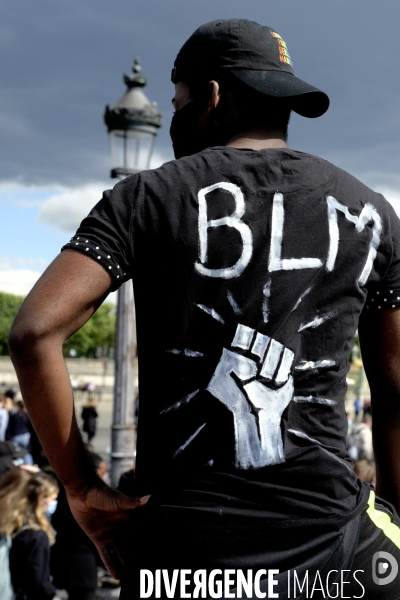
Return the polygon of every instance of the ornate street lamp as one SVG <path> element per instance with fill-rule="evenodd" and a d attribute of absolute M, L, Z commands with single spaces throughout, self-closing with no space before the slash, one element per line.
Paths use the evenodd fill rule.
<path fill-rule="evenodd" d="M 120 178 L 137 173 L 149 167 L 156 135 L 162 123 L 162 116 L 158 111 L 156 103 L 150 103 L 143 91 L 147 81 L 142 72 L 140 61 L 136 57 L 131 75 L 123 75 L 128 89 L 113 107 L 106 106 L 104 118 L 109 134 L 112 165 L 111 178 Z M 111 485 L 116 488 L 122 473 L 132 468 L 134 459 L 135 440 L 134 417 L 135 384 L 136 376 L 136 337 L 135 314 L 132 282 L 126 282 L 118 290 L 117 309 L 114 400 L 111 448 Z"/>
<path fill-rule="evenodd" d="M 104 118 L 109 134 L 112 164 L 111 177 L 116 178 L 134 174 L 144 169 L 148 169 L 154 145 L 155 138 L 162 121 L 162 116 L 158 111 L 156 102 L 150 103 L 143 91 L 147 81 L 142 72 L 140 60 L 136 57 L 132 72 L 129 76 L 124 75 L 124 81 L 128 89 L 113 107 L 106 106 Z"/>

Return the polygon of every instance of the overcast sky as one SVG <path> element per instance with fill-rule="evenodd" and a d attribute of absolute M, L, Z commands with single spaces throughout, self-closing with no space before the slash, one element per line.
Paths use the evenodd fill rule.
<path fill-rule="evenodd" d="M 116 183 L 108 177 L 110 165 L 107 135 L 103 120 L 104 105 L 113 103 L 124 93 L 123 74 L 131 72 L 134 56 L 140 56 L 148 82 L 145 92 L 150 100 L 157 102 L 165 120 L 155 145 L 154 166 L 173 158 L 168 132 L 172 113 L 170 73 L 177 50 L 200 24 L 219 18 L 242 17 L 276 28 L 286 42 L 293 60 L 296 75 L 328 93 L 332 103 L 326 115 L 314 121 L 293 115 L 289 134 L 289 147 L 321 156 L 344 168 L 400 206 L 400 37 L 398 31 L 400 16 L 399 0 L 227 0 L 204 0 L 197 2 L 178 0 L 114 0 L 37 0 L 23 3 L 3 0 L 0 25 L 0 82 L 0 204 L 2 231 L 0 238 L 0 290 L 24 294 L 67 240 L 104 189 Z"/>

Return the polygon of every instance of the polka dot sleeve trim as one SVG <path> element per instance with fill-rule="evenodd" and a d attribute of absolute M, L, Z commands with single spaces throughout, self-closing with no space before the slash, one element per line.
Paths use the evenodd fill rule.
<path fill-rule="evenodd" d="M 82 236 L 74 236 L 70 241 L 70 242 L 63 246 L 61 250 L 70 249 L 78 251 L 89 256 L 98 262 L 108 271 L 112 274 L 115 279 L 118 286 L 130 278 L 126 265 L 123 265 L 116 261 L 112 255 L 101 247 L 98 243 Z"/>
<path fill-rule="evenodd" d="M 367 298 L 365 308 L 369 310 L 378 310 L 390 308 L 395 308 L 400 307 L 400 288 L 394 288 L 387 290 L 375 290 L 370 292 Z"/>

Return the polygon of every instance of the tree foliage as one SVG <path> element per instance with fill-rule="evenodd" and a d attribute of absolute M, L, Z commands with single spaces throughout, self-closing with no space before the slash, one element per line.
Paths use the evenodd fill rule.
<path fill-rule="evenodd" d="M 64 347 L 64 354 L 69 355 L 72 348 L 77 354 L 77 356 L 94 357 L 98 356 L 98 348 L 115 348 L 115 306 L 109 303 L 105 303 L 99 307 L 96 312 L 86 324 L 65 342 Z"/>
<path fill-rule="evenodd" d="M 0 355 L 8 355 L 8 336 L 12 323 L 17 312 L 25 297 L 2 292 L 0 292 Z"/>
<path fill-rule="evenodd" d="M 86 324 L 77 332 L 66 341 L 64 345 L 64 354 L 69 355 L 70 350 L 75 349 L 77 357 L 96 357 L 98 354 L 98 348 L 106 349 L 115 347 L 115 305 L 106 303 L 101 306 Z M 8 355 L 8 349 L 7 340 L 12 323 L 24 297 L 6 293 L 0 292 L 0 355 Z"/>

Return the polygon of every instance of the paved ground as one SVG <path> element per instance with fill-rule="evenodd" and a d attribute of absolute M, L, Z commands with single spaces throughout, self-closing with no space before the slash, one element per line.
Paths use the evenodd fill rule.
<path fill-rule="evenodd" d="M 119 598 L 120 592 L 120 587 L 116 587 L 114 588 L 100 588 L 96 590 L 96 594 L 95 596 L 96 600 L 102 600 L 115 599 Z M 68 600 L 68 593 L 64 590 L 60 590 L 56 596 L 55 600 Z"/>
<path fill-rule="evenodd" d="M 119 598 L 120 592 L 120 588 L 110 589 L 105 589 L 101 588 L 96 591 L 96 597 L 95 595 L 96 600 L 107 599 L 114 599 Z"/>
<path fill-rule="evenodd" d="M 111 445 L 111 422 L 109 427 L 102 427 L 98 428 L 96 435 L 92 442 L 93 445 L 96 452 L 102 455 L 103 457 L 108 459 L 110 453 Z"/>

